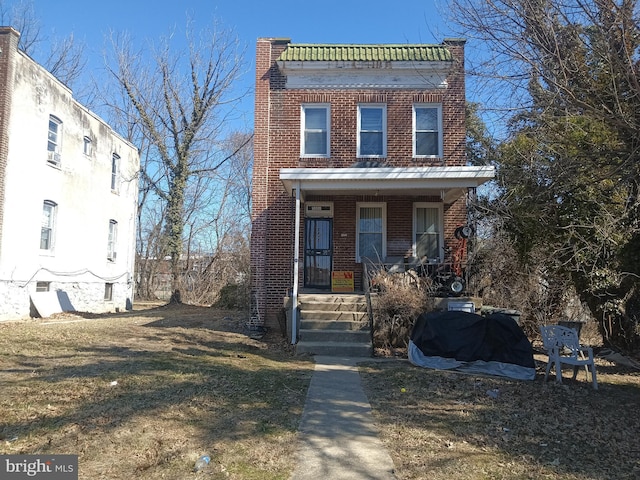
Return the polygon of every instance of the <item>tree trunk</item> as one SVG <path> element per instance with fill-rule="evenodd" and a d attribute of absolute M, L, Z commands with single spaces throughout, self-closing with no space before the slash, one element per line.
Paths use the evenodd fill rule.
<path fill-rule="evenodd" d="M 176 168 L 171 186 L 167 212 L 166 224 L 169 254 L 171 258 L 172 290 L 170 303 L 182 303 L 180 291 L 182 273 L 181 262 L 183 245 L 184 217 L 184 194 L 186 186 L 188 173 L 187 162 L 187 157 L 178 158 L 178 168 Z"/>
<path fill-rule="evenodd" d="M 604 289 L 596 291 L 592 288 L 584 288 L 587 279 L 583 279 L 578 285 L 581 299 L 584 301 L 596 320 L 605 346 L 625 352 L 636 351 L 640 346 L 640 290 L 638 281 L 634 279 L 622 283 L 615 289 Z"/>

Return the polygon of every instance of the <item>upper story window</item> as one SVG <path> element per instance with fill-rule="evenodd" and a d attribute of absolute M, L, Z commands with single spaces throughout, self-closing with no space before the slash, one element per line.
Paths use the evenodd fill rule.
<path fill-rule="evenodd" d="M 61 155 L 62 129 L 62 121 L 51 114 L 49 118 L 47 153 L 47 161 L 52 164 L 56 165 L 60 165 Z"/>
<path fill-rule="evenodd" d="M 301 109 L 301 157 L 330 157 L 330 106 L 327 104 L 304 104 Z"/>
<path fill-rule="evenodd" d="M 83 141 L 83 154 L 87 156 L 91 156 L 93 151 L 93 147 L 91 138 L 87 136 L 84 136 Z"/>
<path fill-rule="evenodd" d="M 413 125 L 414 123 L 414 140 L 413 144 L 414 150 L 414 157 L 441 157 L 443 149 L 442 146 L 442 107 L 438 104 L 420 104 L 414 106 Z"/>
<path fill-rule="evenodd" d="M 386 137 L 387 124 L 386 117 L 386 105 L 379 105 L 370 104 L 366 105 L 359 105 L 358 110 L 358 122 L 357 157 L 386 157 L 386 150 L 387 146 Z"/>
<path fill-rule="evenodd" d="M 113 220 L 109 221 L 108 245 L 107 254 L 107 260 L 114 262 L 116 259 L 116 253 L 117 231 L 117 221 Z"/>
<path fill-rule="evenodd" d="M 46 199 L 43 204 L 41 227 L 40 250 L 53 251 L 55 221 L 57 206 L 55 202 Z"/>
<path fill-rule="evenodd" d="M 118 192 L 118 178 L 120 162 L 120 156 L 115 153 L 112 156 L 111 180 L 111 188 L 112 192 Z"/>

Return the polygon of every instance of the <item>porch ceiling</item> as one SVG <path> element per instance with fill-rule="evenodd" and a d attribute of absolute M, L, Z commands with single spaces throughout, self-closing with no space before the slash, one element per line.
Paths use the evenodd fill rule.
<path fill-rule="evenodd" d="M 441 197 L 445 203 L 451 203 L 464 194 L 467 188 L 477 187 L 495 177 L 495 168 L 491 166 L 451 166 L 447 167 L 413 167 L 337 168 L 284 168 L 280 170 L 280 178 L 287 192 L 291 195 L 299 183 L 302 200 L 308 195 L 345 195 L 349 194 L 366 195 L 421 195 Z"/>

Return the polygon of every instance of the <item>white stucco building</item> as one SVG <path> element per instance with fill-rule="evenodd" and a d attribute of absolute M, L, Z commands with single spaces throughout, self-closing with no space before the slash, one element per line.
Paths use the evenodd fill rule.
<path fill-rule="evenodd" d="M 9 27 L 0 27 L 0 320 L 20 318 L 36 315 L 45 316 L 61 309 L 96 313 L 130 308 L 133 296 L 133 273 L 135 253 L 135 228 L 138 187 L 139 154 L 136 148 L 119 136 L 102 120 L 74 99 L 70 90 L 46 70 L 17 48 L 19 33 Z"/>

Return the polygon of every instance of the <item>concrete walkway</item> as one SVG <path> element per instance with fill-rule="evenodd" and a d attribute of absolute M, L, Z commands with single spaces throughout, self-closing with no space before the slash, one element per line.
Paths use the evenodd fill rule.
<path fill-rule="evenodd" d="M 368 400 L 362 388 L 360 377 L 356 364 L 370 359 L 366 358 L 352 358 L 315 356 L 316 365 L 311 380 L 299 429 L 299 442 L 297 466 L 290 480 L 391 480 L 395 478 L 393 461 L 379 439 L 374 424 Z"/>

